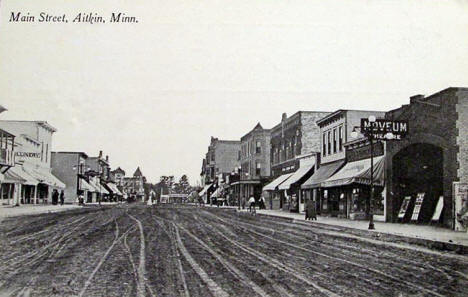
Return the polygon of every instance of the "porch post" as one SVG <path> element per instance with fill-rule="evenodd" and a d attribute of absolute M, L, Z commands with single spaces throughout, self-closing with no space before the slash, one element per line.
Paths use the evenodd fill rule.
<path fill-rule="evenodd" d="M 37 198 L 38 192 L 37 194 L 38 190 L 37 192 L 38 188 L 38 185 L 36 185 L 34 186 L 33 199 L 33 204 L 37 204 Z"/>

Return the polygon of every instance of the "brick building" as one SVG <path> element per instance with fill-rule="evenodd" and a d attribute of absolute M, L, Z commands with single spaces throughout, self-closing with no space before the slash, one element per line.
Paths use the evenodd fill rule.
<path fill-rule="evenodd" d="M 405 215 L 401 218 L 397 217 L 405 196 L 410 200 L 409 208 L 406 213 L 411 213 L 417 195 L 423 192 L 423 199 L 417 222 L 422 223 L 427 223 L 432 220 L 439 198 L 443 196 L 443 207 L 440 222 L 445 226 L 460 230 L 461 226 L 457 223 L 456 215 L 460 208 L 462 202 L 454 197 L 454 192 L 459 186 L 459 182 L 466 190 L 460 192 L 460 198 L 467 199 L 468 179 L 468 88 L 448 88 L 429 96 L 418 95 L 410 97 L 410 103 L 399 108 L 386 113 L 386 119 L 408 121 L 409 127 L 408 135 L 402 141 L 387 141 L 385 163 L 386 187 L 386 217 L 387 221 L 395 222 L 401 220 L 406 221 L 411 220 L 411 216 Z"/>
<path fill-rule="evenodd" d="M 214 184 L 218 185 L 226 180 L 226 176 L 230 175 L 240 164 L 240 147 L 241 143 L 240 141 L 226 140 L 220 140 L 217 138 L 211 137 L 210 144 L 207 152 L 203 161 L 203 164 L 201 172 L 201 178 L 204 189 L 200 192 L 206 202 L 210 202 L 209 199 L 211 194 L 215 189 Z"/>
<path fill-rule="evenodd" d="M 247 200 L 251 195 L 257 200 L 260 198 L 263 187 L 270 177 L 271 172 L 270 155 L 270 130 L 262 127 L 259 122 L 255 127 L 241 138 L 241 148 L 239 157 L 240 165 L 235 172 L 240 174 L 240 180 L 231 184 L 234 188 L 232 193 L 236 193 L 237 198 L 237 202 Z"/>
<path fill-rule="evenodd" d="M 331 178 L 345 166 L 348 166 L 347 169 L 354 168 L 363 168 L 363 163 L 370 164 L 369 159 L 371 157 L 365 154 L 348 159 L 345 147 L 346 143 L 356 141 L 351 136 L 352 131 L 359 128 L 361 119 L 371 116 L 378 118 L 383 118 L 386 112 L 375 111 L 353 110 L 344 110 L 340 109 L 317 121 L 317 124 L 320 128 L 320 154 L 321 158 L 318 170 L 306 181 L 301 186 L 304 198 L 313 200 L 319 213 L 336 216 L 347 217 L 360 211 L 362 204 L 358 204 L 360 208 L 353 209 L 354 201 L 358 201 L 365 200 L 370 193 L 368 184 L 363 186 L 358 183 L 350 182 L 350 179 L 342 179 L 332 182 L 325 182 Z M 345 164 L 363 159 L 367 160 L 359 163 Z M 366 145 L 359 141 L 359 146 L 366 146 Z M 383 154 L 383 148 L 379 151 Z M 360 200 L 354 199 L 358 196 Z M 361 134 L 358 138 L 362 138 Z"/>
<path fill-rule="evenodd" d="M 89 184 L 89 180 L 86 174 L 88 168 L 86 164 L 88 157 L 86 153 L 82 152 L 52 152 L 51 158 L 52 168 L 52 173 L 65 183 L 66 187 L 64 191 L 65 203 L 74 203 L 79 195 L 83 195 L 83 197 L 87 197 L 97 190 Z"/>
<path fill-rule="evenodd" d="M 320 133 L 319 128 L 316 122 L 331 113 L 327 112 L 305 111 L 299 111 L 288 118 L 285 112 L 282 116 L 281 122 L 271 129 L 271 147 L 270 151 L 272 182 L 263 188 L 269 193 L 270 205 L 276 208 L 281 208 L 296 211 L 303 209 L 304 201 L 300 199 L 300 186 L 313 172 L 315 164 L 317 161 L 317 154 L 320 150 Z"/>

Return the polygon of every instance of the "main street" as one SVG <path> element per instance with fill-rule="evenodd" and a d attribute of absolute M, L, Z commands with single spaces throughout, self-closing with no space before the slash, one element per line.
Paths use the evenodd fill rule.
<path fill-rule="evenodd" d="M 191 206 L 160 206 L 122 205 L 103 208 L 86 208 L 57 213 L 9 218 L 2 221 L 0 227 L 0 296 L 261 296 L 468 296 L 468 257 L 428 250 L 413 246 L 405 246 L 339 233 L 330 229 L 304 224 L 292 223 L 274 218 L 255 216 L 226 209 L 202 208 Z"/>

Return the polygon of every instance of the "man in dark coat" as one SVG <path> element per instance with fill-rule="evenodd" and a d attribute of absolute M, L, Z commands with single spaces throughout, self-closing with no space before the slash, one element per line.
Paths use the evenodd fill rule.
<path fill-rule="evenodd" d="M 60 204 L 63 205 L 64 203 L 64 192 L 65 191 L 61 190 L 60 197 Z"/>
<path fill-rule="evenodd" d="M 315 205 L 315 203 L 313 200 L 309 199 L 308 201 L 307 199 L 306 206 L 305 219 L 308 220 L 313 219 L 317 220 Z"/>
<path fill-rule="evenodd" d="M 57 190 L 54 189 L 53 191 L 52 198 L 52 203 L 53 205 L 57 205 L 58 203 L 59 194 Z"/>

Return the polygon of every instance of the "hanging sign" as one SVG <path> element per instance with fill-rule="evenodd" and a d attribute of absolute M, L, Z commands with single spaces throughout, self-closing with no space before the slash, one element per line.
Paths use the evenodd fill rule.
<path fill-rule="evenodd" d="M 433 215 L 431 220 L 434 221 L 439 221 L 443 208 L 443 196 L 440 196 L 438 201 Z"/>
<path fill-rule="evenodd" d="M 413 221 L 417 221 L 420 213 L 421 207 L 423 203 L 425 195 L 425 193 L 418 193 L 416 199 L 414 208 L 413 213 L 411 219 Z"/>
<path fill-rule="evenodd" d="M 385 136 L 388 133 L 392 133 L 394 137 L 393 140 L 398 140 L 402 139 L 407 135 L 409 126 L 407 121 L 398 121 L 382 119 L 377 119 L 373 122 L 370 122 L 368 118 L 361 118 L 361 132 L 367 135 L 371 135 L 375 139 L 386 139 Z"/>
<path fill-rule="evenodd" d="M 406 213 L 409 206 L 411 200 L 411 196 L 406 196 L 403 201 L 401 205 L 400 210 L 398 216 L 399 219 L 403 219 Z"/>

